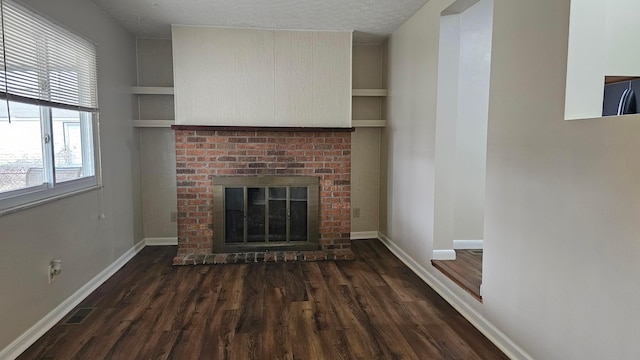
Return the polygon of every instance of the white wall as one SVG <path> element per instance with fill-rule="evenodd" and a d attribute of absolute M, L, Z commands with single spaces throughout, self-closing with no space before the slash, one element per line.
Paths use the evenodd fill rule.
<path fill-rule="evenodd" d="M 381 225 L 381 229 L 393 242 L 407 253 L 412 254 L 415 261 L 426 268 L 431 266 L 429 262 L 432 256 L 434 227 L 434 211 L 435 127 L 438 69 L 438 49 L 440 12 L 453 1 L 445 0 L 431 0 L 392 35 L 388 43 L 388 59 L 389 63 L 387 107 L 387 127 L 384 132 L 383 149 L 387 150 L 386 158 L 383 162 L 387 179 L 384 181 L 387 199 L 386 224 Z"/>
<path fill-rule="evenodd" d="M 453 229 L 453 240 L 483 240 L 484 232 L 485 179 L 490 70 L 491 62 L 491 45 L 493 17 L 493 0 L 481 0 L 460 14 L 460 46 L 456 135 L 455 211 Z"/>
<path fill-rule="evenodd" d="M 351 127 L 351 32 L 323 31 L 282 31 L 181 26 L 173 25 L 172 31 L 176 113 L 176 124 L 188 125 L 328 127 Z"/>
<path fill-rule="evenodd" d="M 640 228 L 636 225 L 640 214 L 640 163 L 636 159 L 640 149 L 640 124 L 631 117 L 574 122 L 564 121 L 564 101 L 570 0 L 540 1 L 495 0 L 489 111 L 482 304 L 463 294 L 458 286 L 444 278 L 428 262 L 432 247 L 433 188 L 434 182 L 433 161 L 437 62 L 438 15 L 450 2 L 443 0 L 432 0 L 392 35 L 389 46 L 390 64 L 389 130 L 387 134 L 389 174 L 387 237 L 448 291 L 455 294 L 463 305 L 474 310 L 522 349 L 521 357 L 528 355 L 536 359 L 635 359 L 640 350 L 636 337 L 640 330 L 637 308 L 640 298 L 637 280 L 640 276 Z"/>
<path fill-rule="evenodd" d="M 103 189 L 85 193 L 0 217 L 0 282 L 2 289 L 0 300 L 0 349 L 4 348 L 126 251 L 142 238 L 137 134 L 132 125 L 133 103 L 129 88 L 135 81 L 135 45 L 133 37 L 93 4 L 85 0 L 30 0 L 24 2 L 30 7 L 92 41 L 98 45 L 100 126 L 102 151 Z M 53 258 L 62 260 L 63 273 L 50 286 L 47 282 L 47 266 Z M 99 214 L 105 214 L 105 219 L 99 220 Z"/>
<path fill-rule="evenodd" d="M 436 109 L 435 166 L 434 173 L 435 179 L 434 242 L 434 249 L 439 250 L 453 249 L 454 223 L 456 207 L 456 180 L 457 124 L 459 107 L 458 102 L 458 90 L 460 82 L 460 14 L 439 17 L 440 27 L 438 50 L 437 111 Z"/>
<path fill-rule="evenodd" d="M 486 154 L 486 141 L 491 55 L 491 43 L 493 0 L 481 0 L 461 13 L 441 16 L 440 24 L 437 111 L 436 115 L 435 170 L 435 209 L 434 248 L 440 250 L 453 249 L 453 240 L 482 240 L 483 236 Z"/>
<path fill-rule="evenodd" d="M 496 2 L 495 12 L 487 158 L 487 200 L 485 230 L 485 255 L 483 273 L 484 304 L 492 320 L 537 359 L 634 359 L 640 351 L 640 344 L 633 337 L 640 332 L 640 317 L 637 311 L 640 295 L 637 279 L 640 274 L 640 228 L 636 225 L 640 214 L 640 193 L 638 189 L 640 166 L 636 156 L 640 151 L 640 122 L 632 117 L 573 122 L 563 121 L 569 0 L 542 2 L 519 2 L 500 0 Z"/>
<path fill-rule="evenodd" d="M 602 109 L 604 76 L 640 76 L 640 53 L 637 47 L 640 24 L 637 20 L 637 15 L 640 10 L 640 3 L 636 0 L 572 0 L 571 5 L 571 16 L 569 38 L 565 118 L 569 120 L 601 117 Z"/>

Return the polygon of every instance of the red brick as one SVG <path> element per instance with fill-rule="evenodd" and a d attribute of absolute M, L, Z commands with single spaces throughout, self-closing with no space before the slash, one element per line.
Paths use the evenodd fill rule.
<path fill-rule="evenodd" d="M 303 132 L 207 131 L 176 131 L 176 167 L 185 171 L 178 171 L 176 178 L 180 183 L 178 187 L 178 210 L 182 216 L 178 224 L 180 243 L 187 247 L 179 246 L 178 253 L 191 254 L 201 254 L 197 259 L 212 251 L 213 238 L 211 208 L 211 176 L 230 175 L 279 174 L 304 175 L 315 175 L 321 178 L 321 202 L 320 225 L 321 234 L 320 245 L 324 250 L 317 252 L 304 252 L 304 260 L 321 260 L 327 258 L 348 258 L 353 256 L 349 249 L 349 239 L 341 236 L 350 232 L 350 185 L 340 186 L 339 181 L 350 181 L 351 133 Z M 287 252 L 285 258 L 289 261 L 296 260 L 296 252 Z M 264 259 L 277 259 L 277 255 L 273 252 L 264 254 Z M 208 255 L 203 262 L 210 262 Z M 193 194 L 199 194 L 194 199 Z"/>

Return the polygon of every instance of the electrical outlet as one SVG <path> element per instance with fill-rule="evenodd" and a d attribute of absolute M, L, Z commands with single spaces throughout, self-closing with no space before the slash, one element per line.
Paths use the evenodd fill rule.
<path fill-rule="evenodd" d="M 48 283 L 50 284 L 55 281 L 55 278 L 61 274 L 62 270 L 61 260 L 52 260 L 49 265 L 48 268 Z"/>
<path fill-rule="evenodd" d="M 171 212 L 170 218 L 171 216 L 171 222 L 177 222 L 177 212 Z"/>
<path fill-rule="evenodd" d="M 353 208 L 353 218 L 359 218 L 360 216 L 360 208 Z"/>

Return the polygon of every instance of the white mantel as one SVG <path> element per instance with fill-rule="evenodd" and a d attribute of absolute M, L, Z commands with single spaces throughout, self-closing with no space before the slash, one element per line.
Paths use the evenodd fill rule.
<path fill-rule="evenodd" d="M 176 125 L 329 127 L 351 127 L 351 90 L 352 32 L 316 31 L 256 30 L 184 26 L 172 26 Z"/>

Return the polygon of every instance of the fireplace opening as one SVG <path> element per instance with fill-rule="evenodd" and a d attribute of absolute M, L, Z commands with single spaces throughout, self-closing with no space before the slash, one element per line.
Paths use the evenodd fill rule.
<path fill-rule="evenodd" d="M 294 250 L 319 250 L 318 240 L 319 236 L 318 224 L 319 190 L 319 178 L 304 176 L 262 176 L 258 177 L 230 176 L 228 177 L 213 177 L 214 252 L 220 252 Z"/>

